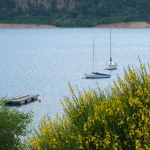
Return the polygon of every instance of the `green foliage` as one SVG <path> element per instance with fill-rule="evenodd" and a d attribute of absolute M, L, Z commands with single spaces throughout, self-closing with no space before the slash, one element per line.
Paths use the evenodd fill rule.
<path fill-rule="evenodd" d="M 8 107 L 5 105 L 7 101 L 7 99 L 5 96 L 4 98 L 0 98 L 0 150 L 15 150 L 20 149 L 21 145 L 21 137 L 24 137 L 28 132 L 28 130 L 27 125 L 32 121 L 31 119 L 33 115 L 32 112 L 24 113 L 26 112 L 19 112 L 17 109 Z"/>
<path fill-rule="evenodd" d="M 124 70 L 124 79 L 121 79 L 119 76 L 112 86 L 104 91 L 101 90 L 99 86 L 97 86 L 97 89 L 90 89 L 90 87 L 88 91 L 79 92 L 78 90 L 76 95 L 74 90 L 69 84 L 70 91 L 72 94 L 72 98 L 65 97 L 63 102 L 62 100 L 62 105 L 64 109 L 64 114 L 61 118 L 57 113 L 55 119 L 53 122 L 49 116 L 44 116 L 41 120 L 39 124 L 38 130 L 35 130 L 32 137 L 28 139 L 28 148 L 35 150 L 35 149 L 42 150 L 71 150 L 83 149 L 90 150 L 116 150 L 120 149 L 127 150 L 146 150 L 150 149 L 150 84 L 150 66 L 146 67 L 144 64 L 140 63 L 140 67 L 138 69 L 130 66 Z"/>
<path fill-rule="evenodd" d="M 20 8 L 16 8 L 16 5 L 15 0 L 0 0 L 0 22 L 7 23 L 24 23 L 31 24 L 29 23 L 42 24 L 50 24 L 55 25 L 61 27 L 91 27 L 99 24 L 114 23 L 119 22 L 140 21 L 148 21 L 149 23 L 150 13 L 150 1 L 148 0 L 112 0 L 114 1 L 108 0 L 73 0 L 79 4 L 72 10 L 68 10 L 68 6 L 70 1 L 71 0 L 65 1 L 65 7 L 59 10 L 57 7 L 57 1 L 55 0 L 48 0 L 51 4 L 51 9 L 47 9 L 43 6 L 41 5 L 33 6 L 28 0 L 28 5 L 30 9 L 27 9 L 23 10 Z M 65 19 L 61 19 L 65 17 Z"/>

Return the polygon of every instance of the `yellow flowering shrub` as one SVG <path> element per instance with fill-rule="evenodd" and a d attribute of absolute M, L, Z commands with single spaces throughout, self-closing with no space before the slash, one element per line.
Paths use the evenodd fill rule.
<path fill-rule="evenodd" d="M 150 67 L 146 68 L 146 66 L 140 62 L 140 68 L 128 67 L 124 72 L 124 77 L 122 80 L 119 76 L 112 86 L 103 91 L 97 85 L 97 89 L 90 89 L 87 91 L 80 92 L 79 90 L 76 95 L 73 88 L 69 83 L 69 88 L 73 98 L 65 97 L 62 103 L 64 114 L 62 118 L 56 113 L 56 119 L 52 121 L 48 116 L 44 116 L 41 120 L 39 124 L 38 130 L 35 131 L 32 137 L 28 139 L 28 148 L 35 150 L 102 150 L 150 150 Z"/>

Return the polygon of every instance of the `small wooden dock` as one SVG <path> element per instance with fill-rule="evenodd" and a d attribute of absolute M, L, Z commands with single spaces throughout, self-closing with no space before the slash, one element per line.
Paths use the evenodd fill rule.
<path fill-rule="evenodd" d="M 10 105 L 20 105 L 29 103 L 35 101 L 39 100 L 38 99 L 39 94 L 34 94 L 36 95 L 22 95 L 14 97 L 9 100 L 7 104 Z"/>

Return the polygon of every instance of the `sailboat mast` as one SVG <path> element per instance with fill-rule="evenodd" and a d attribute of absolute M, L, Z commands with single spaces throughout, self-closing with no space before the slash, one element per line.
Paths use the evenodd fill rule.
<path fill-rule="evenodd" d="M 112 62 L 111 53 L 111 27 L 110 30 L 110 62 Z"/>
<path fill-rule="evenodd" d="M 92 65 L 93 63 L 92 68 L 92 72 L 94 72 L 94 37 L 93 39 L 93 60 Z"/>

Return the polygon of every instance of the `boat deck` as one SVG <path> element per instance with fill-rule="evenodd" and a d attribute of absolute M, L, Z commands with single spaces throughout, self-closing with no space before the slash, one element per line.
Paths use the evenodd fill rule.
<path fill-rule="evenodd" d="M 38 100 L 38 98 L 39 94 L 34 94 L 36 95 L 22 95 L 14 97 L 9 100 L 7 104 L 10 105 L 19 105 L 26 104 L 30 102 L 32 102 Z"/>

